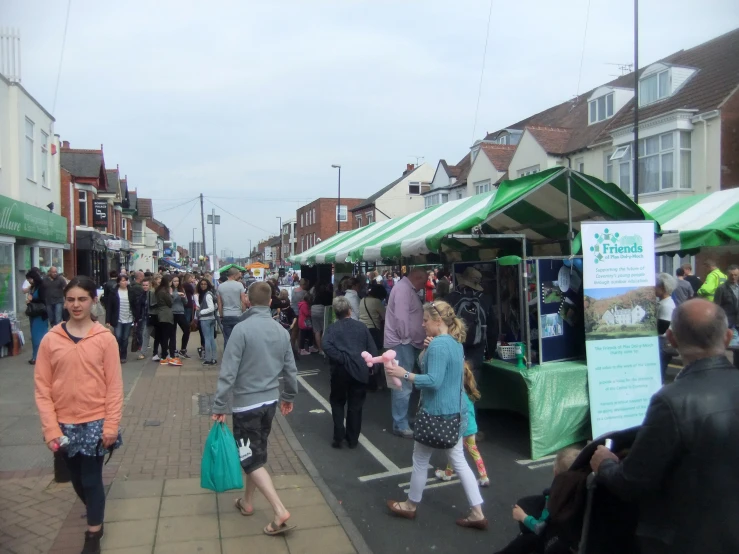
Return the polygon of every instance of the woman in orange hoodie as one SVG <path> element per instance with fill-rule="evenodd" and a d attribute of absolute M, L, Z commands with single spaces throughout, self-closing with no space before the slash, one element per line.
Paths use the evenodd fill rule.
<path fill-rule="evenodd" d="M 89 277 L 80 276 L 72 279 L 64 289 L 65 308 L 69 311 L 70 320 L 54 327 L 41 341 L 35 368 L 35 397 L 46 444 L 54 452 L 61 450 L 65 461 L 69 468 L 74 491 L 87 507 L 87 525 L 83 554 L 99 554 L 103 528 L 105 497 L 102 474 L 105 451 L 120 446 L 119 427 L 122 413 L 123 391 L 119 351 L 115 336 L 102 325 L 92 320 L 91 311 L 97 287 Z"/>

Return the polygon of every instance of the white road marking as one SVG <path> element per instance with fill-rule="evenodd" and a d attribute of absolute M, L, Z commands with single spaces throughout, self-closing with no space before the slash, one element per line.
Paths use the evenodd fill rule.
<path fill-rule="evenodd" d="M 381 465 L 386 469 L 385 473 L 389 473 L 395 475 L 412 472 L 412 468 L 406 468 L 402 470 L 388 458 L 361 433 L 359 439 L 359 444 L 363 446 L 376 460 Z M 298 376 L 298 381 L 304 389 L 320 403 L 327 411 L 331 411 L 330 403 L 321 396 L 314 388 L 307 384 L 303 377 Z M 363 479 L 360 476 L 360 481 Z"/>
<path fill-rule="evenodd" d="M 554 461 L 548 461 L 550 462 L 546 462 L 538 464 L 533 464 L 528 466 L 528 469 L 532 470 L 535 469 L 545 467 L 551 467 L 554 465 Z"/>
<path fill-rule="evenodd" d="M 453 480 L 452 481 L 436 483 L 437 484 L 427 485 L 424 489 L 424 491 L 437 488 L 453 485 L 457 483 L 457 481 Z M 408 488 L 403 490 L 403 492 L 407 494 L 410 490 L 410 488 Z"/>
<path fill-rule="evenodd" d="M 428 478 L 426 481 L 427 483 L 438 482 L 440 481 L 434 476 L 435 477 Z M 405 482 L 407 483 L 402 483 L 398 484 L 398 487 L 406 487 L 410 485 L 410 482 Z M 457 475 L 455 474 L 451 477 L 451 481 L 458 479 Z"/>
<path fill-rule="evenodd" d="M 528 459 L 522 460 L 516 460 L 516 462 L 520 465 L 528 465 L 534 463 L 542 462 L 548 460 L 553 460 L 556 456 L 556 454 L 552 454 L 554 455 L 545 456 L 535 460 Z"/>

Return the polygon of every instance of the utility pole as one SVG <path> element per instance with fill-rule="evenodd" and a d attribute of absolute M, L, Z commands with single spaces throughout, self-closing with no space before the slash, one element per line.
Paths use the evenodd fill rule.
<path fill-rule="evenodd" d="M 200 196 L 201 218 L 202 242 L 202 255 L 205 256 L 206 254 L 206 247 L 205 228 L 204 205 L 203 195 L 201 192 Z"/>
<path fill-rule="evenodd" d="M 633 192 L 634 202 L 638 204 L 639 188 L 639 74 L 638 41 L 638 0 L 634 0 L 634 93 L 634 140 L 632 148 L 633 179 L 634 193 Z"/>
<path fill-rule="evenodd" d="M 217 259 L 216 252 L 216 225 L 220 224 L 220 215 L 216 215 L 214 207 L 211 212 L 213 213 L 208 215 L 208 223 L 212 224 L 213 246 L 213 252 L 212 256 L 213 264 L 213 268 L 214 272 L 217 269 L 215 264 Z"/>

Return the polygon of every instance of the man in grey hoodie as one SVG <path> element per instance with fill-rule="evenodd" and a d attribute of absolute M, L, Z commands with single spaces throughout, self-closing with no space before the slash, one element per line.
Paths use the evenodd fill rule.
<path fill-rule="evenodd" d="M 282 534 L 295 527 L 287 524 L 290 514 L 281 502 L 268 472 L 264 467 L 267 460 L 267 443 L 278 401 L 282 415 L 287 415 L 292 411 L 297 389 L 297 372 L 288 332 L 276 320 L 272 319 L 270 310 L 271 288 L 267 283 L 257 282 L 250 286 L 248 295 L 251 306 L 243 320 L 234 327 L 223 357 L 213 409 L 213 420 L 225 422 L 228 397 L 233 394 L 233 426 L 242 466 L 247 476 L 244 497 L 236 499 L 236 508 L 244 515 L 253 515 L 253 494 L 258 488 L 272 506 L 274 513 L 273 521 L 263 529 L 266 535 Z M 283 377 L 283 391 L 279 389 L 279 377 Z"/>

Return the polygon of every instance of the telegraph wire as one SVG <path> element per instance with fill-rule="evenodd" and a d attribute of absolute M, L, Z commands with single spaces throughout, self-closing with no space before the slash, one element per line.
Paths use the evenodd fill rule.
<path fill-rule="evenodd" d="M 473 125 L 472 142 L 474 143 L 479 110 L 480 101 L 482 92 L 484 72 L 486 63 L 486 57 L 489 39 L 492 12 L 493 4 L 493 0 L 490 0 L 490 6 L 487 24 L 485 45 L 484 47 L 483 56 L 480 79 L 478 91 L 478 95 Z"/>
<path fill-rule="evenodd" d="M 59 63 L 57 79 L 55 88 L 54 97 L 51 113 L 56 115 L 55 109 L 57 101 L 59 87 L 63 61 L 67 34 L 68 26 L 71 4 L 71 0 L 68 0 L 65 22 L 62 44 L 61 45 L 60 59 Z"/>

